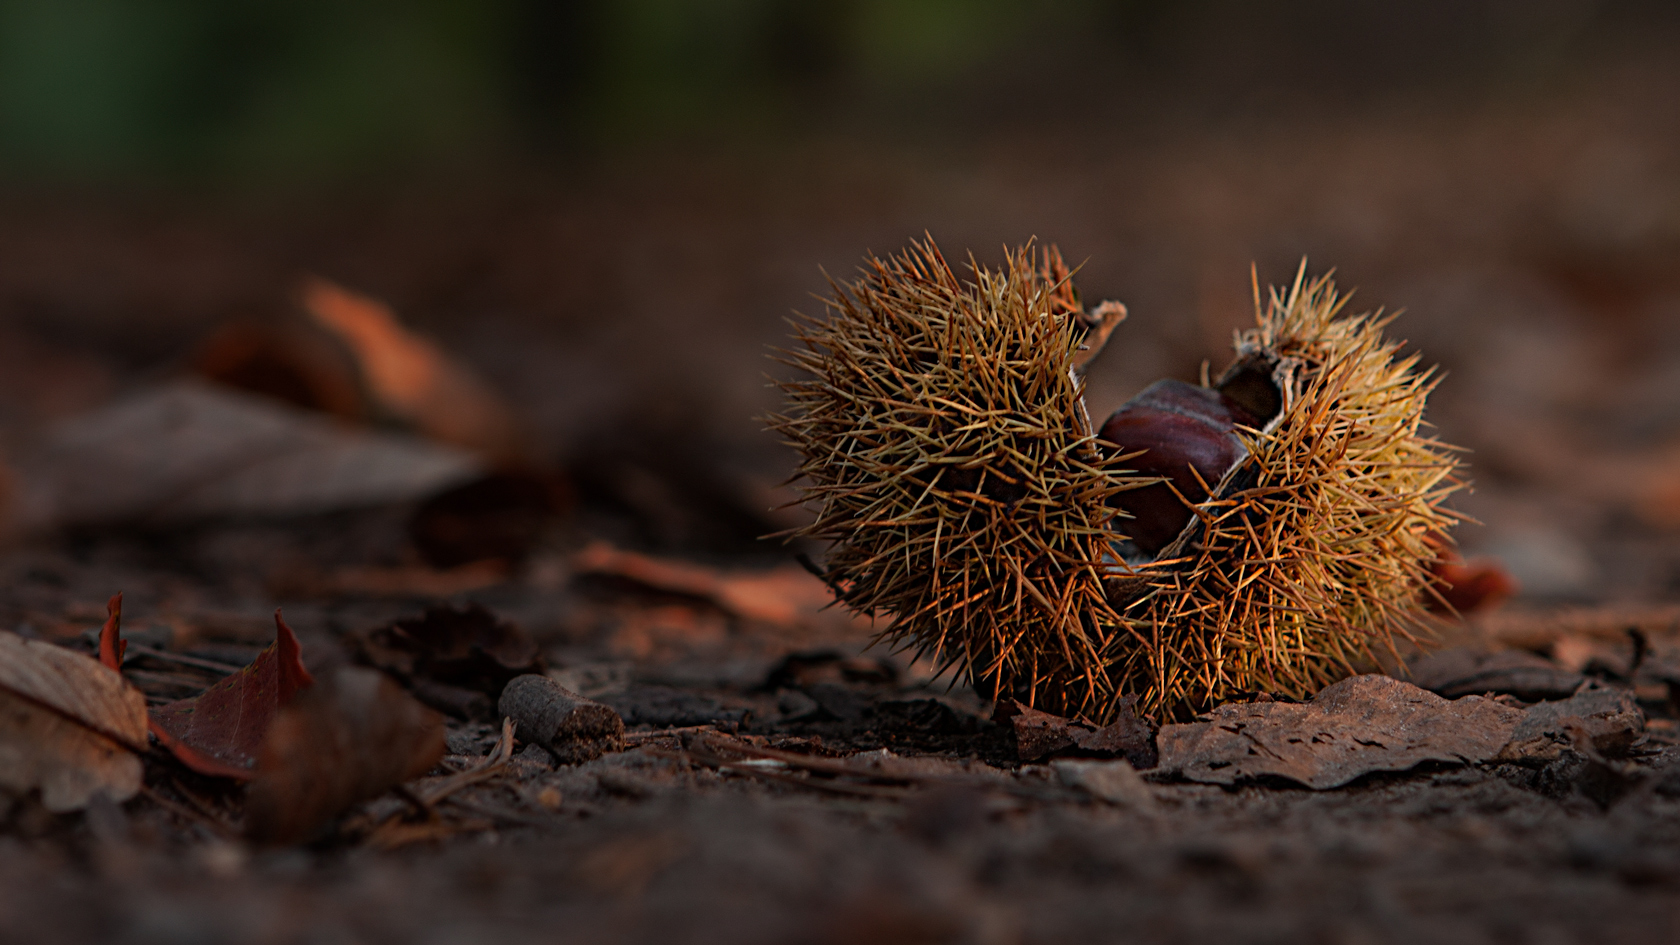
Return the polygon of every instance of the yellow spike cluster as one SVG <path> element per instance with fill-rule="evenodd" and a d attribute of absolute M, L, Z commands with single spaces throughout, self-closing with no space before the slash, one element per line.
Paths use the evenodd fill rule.
<path fill-rule="evenodd" d="M 1201 506 L 1186 535 L 1134 579 L 1117 581 L 1127 633 L 1116 639 L 1114 677 L 1122 690 L 1136 692 L 1145 711 L 1177 718 L 1209 707 L 1239 691 L 1261 691 L 1301 699 L 1394 649 L 1396 636 L 1413 641 L 1431 627 L 1419 597 L 1432 582 L 1427 568 L 1438 552 L 1429 539 L 1443 535 L 1456 519 L 1440 503 L 1461 485 L 1453 449 L 1422 433 L 1425 400 L 1436 384 L 1431 372 L 1416 372 L 1418 356 L 1397 357 L 1401 344 L 1384 340 L 1382 329 L 1390 319 L 1371 314 L 1339 318 L 1342 302 L 1328 276 L 1306 284 L 1300 275 L 1286 296 L 1273 292 L 1256 328 L 1237 335 L 1238 362 L 1257 358 L 1273 368 L 1284 402 L 1281 414 L 1262 431 L 1241 433 L 1250 453 Z"/>
<path fill-rule="evenodd" d="M 960 280 L 930 240 L 888 260 L 868 259 L 862 278 L 848 286 L 834 285 L 826 319 L 804 319 L 794 326 L 804 350 L 783 353 L 786 362 L 811 376 L 784 383 L 790 410 L 769 423 L 803 453 L 804 496 L 817 518 L 793 534 L 832 543 L 825 574 L 842 602 L 862 614 L 891 618 L 880 636 L 945 666 L 958 666 L 984 690 L 1018 695 L 1071 713 L 1100 714 L 1113 699 L 1105 641 L 1119 618 L 1104 596 L 1103 561 L 1112 539 L 1110 497 L 1120 490 L 1155 480 L 1125 475 L 1098 448 L 1072 368 L 1084 331 L 1065 268 L 1053 250 L 1036 267 L 1030 246 L 1008 254 L 1003 269 Z"/>
<path fill-rule="evenodd" d="M 890 618 L 881 638 L 966 673 L 980 690 L 1067 715 L 1107 721 L 1129 694 L 1145 716 L 1183 718 L 1244 690 L 1303 697 L 1429 626 L 1420 601 L 1437 541 L 1454 520 L 1440 502 L 1459 486 L 1453 450 L 1421 433 L 1424 402 L 1435 381 L 1384 339 L 1379 315 L 1340 317 L 1341 304 L 1328 277 L 1273 294 L 1255 329 L 1239 333 L 1233 371 L 1265 372 L 1283 407 L 1259 429 L 1241 433 L 1249 452 L 1196 508 L 1192 524 L 1156 560 L 1124 565 L 1115 553 L 1126 524 L 1111 505 L 1117 493 L 1159 481 L 1129 472 L 1097 444 L 1074 369 L 1088 325 L 1061 259 L 1052 248 L 1037 259 L 1029 246 L 1007 254 L 1003 269 L 960 280 L 930 240 L 886 260 L 869 258 L 858 281 L 833 287 L 826 315 L 794 324 L 801 350 L 782 352 L 783 360 L 808 376 L 782 383 L 790 408 L 769 423 L 803 454 L 804 501 L 817 513 L 814 522 L 787 534 L 829 543 L 826 577 L 843 604 L 866 615 Z"/>

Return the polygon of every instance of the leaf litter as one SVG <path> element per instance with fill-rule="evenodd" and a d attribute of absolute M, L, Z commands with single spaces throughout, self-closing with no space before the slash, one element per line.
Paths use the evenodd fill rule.
<path fill-rule="evenodd" d="M 293 922 L 403 924 L 418 939 L 464 896 L 526 909 L 531 922 L 588 937 L 603 897 L 685 917 L 800 915 L 783 939 L 816 923 L 921 938 L 994 940 L 1011 935 L 979 924 L 994 900 L 1028 894 L 1038 922 L 1112 911 L 1104 930 L 1164 922 L 1188 890 L 1218 892 L 1217 914 L 1240 902 L 1262 932 L 1280 917 L 1330 911 L 1363 920 L 1359 897 L 1324 896 L 1356 873 L 1362 895 L 1405 896 L 1395 928 L 1423 913 L 1454 914 L 1449 893 L 1418 878 L 1420 868 L 1468 857 L 1488 887 L 1516 900 L 1542 893 L 1581 915 L 1611 907 L 1638 922 L 1680 878 L 1659 814 L 1680 792 L 1668 688 L 1676 675 L 1672 609 L 1478 613 L 1465 628 L 1474 645 L 1443 652 L 1438 674 L 1414 659 L 1408 679 L 1441 698 L 1376 679 L 1300 704 L 1265 699 L 1220 708 L 1211 718 L 1140 739 L 1163 753 L 1160 766 L 1134 754 L 1136 731 L 1107 732 L 1078 719 L 1003 714 L 864 647 L 868 628 L 833 622 L 820 581 L 794 569 L 733 571 L 603 544 L 555 554 L 521 540 L 509 563 L 534 554 L 547 584 L 506 563 L 490 579 L 447 586 L 410 560 L 387 560 L 355 573 L 329 567 L 299 627 L 328 627 L 347 652 L 387 675 L 321 662 L 318 683 L 279 698 L 280 638 L 236 679 L 274 676 L 274 708 L 260 738 L 206 736 L 203 744 L 238 750 L 245 786 L 190 770 L 145 745 L 113 741 L 147 773 L 148 786 L 116 808 L 89 794 L 88 842 L 169 848 L 151 864 L 204 923 L 255 928 L 216 910 L 215 896 L 245 907 L 270 901 L 253 890 L 278 887 L 302 904 Z M 495 701 L 513 669 L 543 666 L 502 657 L 500 629 L 540 619 L 548 607 L 566 615 L 527 637 L 558 679 L 592 681 L 586 702 L 627 707 L 622 745 L 569 763 L 499 712 L 465 711 L 440 720 L 415 701 L 430 679 Z M 357 872 L 404 888 L 408 907 L 348 919 L 325 888 Z M 128 648 L 146 659 L 181 659 L 178 686 L 249 658 L 184 647 L 187 635 Z M 420 605 L 466 587 L 484 589 L 489 624 L 428 629 Z M 1336 735 L 1342 756 L 1257 760 L 1305 730 Z M 78 838 L 31 817 L 26 797 L 0 815 L 2 835 Z M 176 702 L 268 703 L 238 682 Z M 406 623 L 410 639 L 361 650 L 363 639 Z M 413 860 L 377 859 L 359 851 L 429 846 Z M 1628 627 L 1645 634 L 1650 652 L 1636 657 Z M 302 850 L 241 854 L 247 842 Z M 658 638 L 642 650 L 624 642 L 648 637 L 657 612 Z M 1471 722 L 1451 706 L 1475 699 Z M 356 869 L 329 874 L 345 852 Z M 1453 572 L 1475 591 L 1480 572 Z M 365 888 L 343 902 L 374 903 Z M 511 834 L 530 843 L 495 846 Z"/>

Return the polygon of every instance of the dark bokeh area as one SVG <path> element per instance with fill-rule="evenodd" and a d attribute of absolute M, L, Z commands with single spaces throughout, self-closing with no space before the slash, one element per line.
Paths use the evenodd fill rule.
<path fill-rule="evenodd" d="M 1680 443 L 1680 281 L 1680 129 L 1676 125 L 1680 16 L 1660 2 L 1434 3 L 1049 2 L 598 2 L 131 4 L 15 2 L 0 6 L 0 411 L 7 452 L 23 454 L 50 423 L 187 368 L 207 336 L 231 322 L 272 322 L 296 312 L 298 279 L 312 272 L 379 299 L 509 396 L 523 416 L 530 456 L 565 469 L 584 521 L 596 514 L 615 540 L 655 551 L 774 555 L 755 536 L 790 522 L 777 487 L 793 460 L 752 418 L 775 406 L 764 355 L 791 309 L 815 310 L 825 271 L 845 279 L 866 251 L 892 252 L 927 231 L 950 253 L 995 261 L 1004 243 L 1055 242 L 1076 261 L 1086 299 L 1122 299 L 1133 315 L 1092 375 L 1092 411 L 1102 415 L 1157 376 L 1191 378 L 1250 314 L 1250 264 L 1264 284 L 1288 281 L 1301 257 L 1358 291 L 1353 306 L 1407 309 L 1394 329 L 1445 370 L 1433 417 L 1444 438 L 1468 448 L 1479 490 L 1461 504 L 1486 525 L 1464 530 L 1465 546 L 1504 557 L 1531 595 L 1569 599 L 1664 597 L 1680 580 L 1680 494 L 1665 472 Z"/>

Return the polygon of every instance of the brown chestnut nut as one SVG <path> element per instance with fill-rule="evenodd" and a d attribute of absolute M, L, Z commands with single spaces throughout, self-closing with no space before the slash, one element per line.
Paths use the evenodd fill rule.
<path fill-rule="evenodd" d="M 1245 448 L 1233 431 L 1237 424 L 1256 426 L 1255 418 L 1220 391 L 1175 380 L 1163 380 L 1149 386 L 1108 418 L 1099 435 L 1118 453 L 1147 451 L 1125 463 L 1139 474 L 1164 477 L 1170 481 L 1119 493 L 1112 503 L 1132 517 L 1116 525 L 1143 552 L 1155 556 L 1178 536 L 1193 515 L 1186 504 L 1206 501 L 1208 494 L 1202 483 L 1213 486 L 1245 455 Z"/>

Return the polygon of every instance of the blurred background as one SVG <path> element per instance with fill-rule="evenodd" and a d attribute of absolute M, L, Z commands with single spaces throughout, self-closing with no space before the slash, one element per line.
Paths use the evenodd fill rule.
<path fill-rule="evenodd" d="M 1091 412 L 1102 417 L 1150 381 L 1224 363 L 1231 331 L 1252 319 L 1251 264 L 1263 285 L 1289 281 L 1302 258 L 1356 292 L 1353 308 L 1405 309 L 1392 330 L 1443 372 L 1431 417 L 1443 439 L 1466 447 L 1477 489 L 1458 504 L 1484 524 L 1460 529 L 1466 550 L 1500 557 L 1534 600 L 1661 600 L 1680 589 L 1680 8 L 1666 2 L 1233 0 L 626 0 L 411 2 L 0 0 L 0 454 L 26 458 L 58 423 L 201 364 L 205 343 L 228 324 L 278 324 L 297 315 L 300 279 L 312 273 L 375 299 L 498 389 L 518 413 L 529 459 L 563 471 L 574 520 L 626 547 L 705 558 L 783 553 L 756 537 L 788 523 L 779 484 L 795 461 L 753 418 L 776 405 L 765 347 L 782 339 L 791 310 L 818 311 L 826 273 L 848 279 L 865 252 L 888 253 L 929 232 L 950 255 L 997 261 L 1005 244 L 1054 241 L 1075 262 L 1085 300 L 1121 299 L 1132 313 L 1091 375 Z"/>

